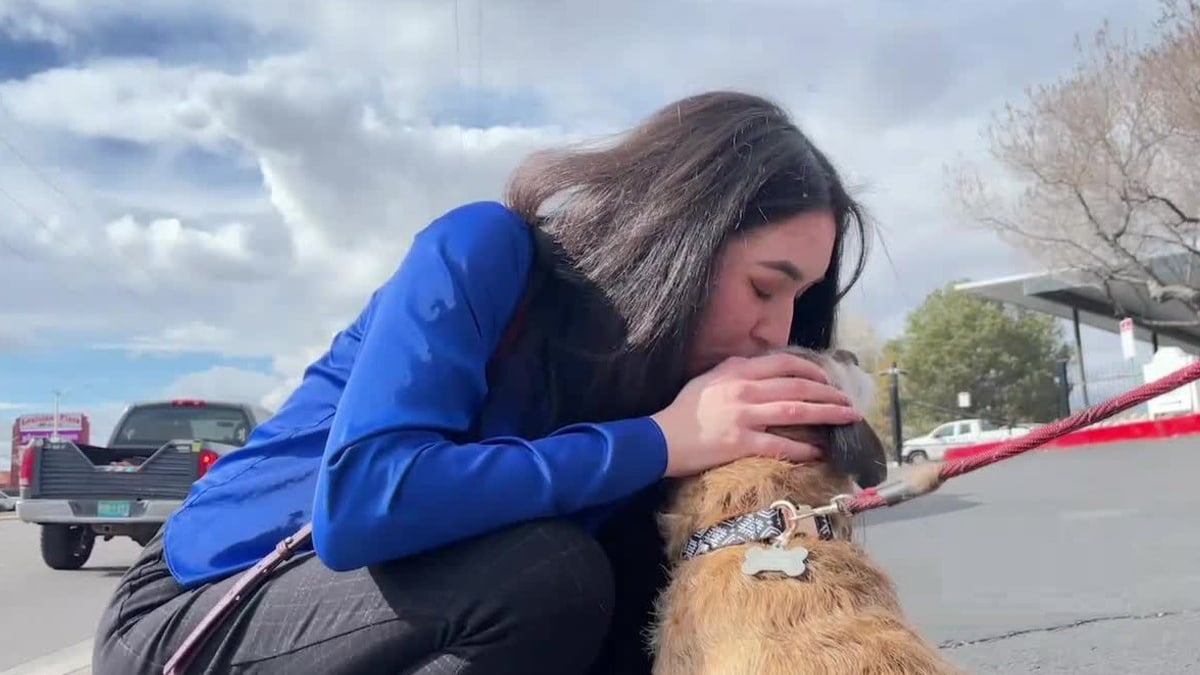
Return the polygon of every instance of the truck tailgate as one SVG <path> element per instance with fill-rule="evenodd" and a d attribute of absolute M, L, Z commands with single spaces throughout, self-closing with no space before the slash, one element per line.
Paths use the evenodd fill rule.
<path fill-rule="evenodd" d="M 95 464 L 83 453 L 89 446 L 78 447 L 71 443 L 48 443 L 42 447 L 35 458 L 27 499 L 103 499 L 108 498 L 141 499 L 184 499 L 198 474 L 199 447 L 189 442 L 168 443 L 157 450 L 139 466 L 115 466 L 104 463 Z M 100 454 L 108 449 L 94 448 Z"/>

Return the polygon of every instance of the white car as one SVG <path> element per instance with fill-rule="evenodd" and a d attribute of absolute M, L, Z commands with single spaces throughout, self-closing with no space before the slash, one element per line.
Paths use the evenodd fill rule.
<path fill-rule="evenodd" d="M 1001 441 L 1029 433 L 1031 427 L 1026 425 L 1015 425 L 1011 427 L 1002 427 L 987 420 L 977 418 L 956 420 L 940 425 L 927 434 L 904 441 L 902 448 L 902 460 L 907 463 L 913 463 L 930 460 L 941 460 L 948 450 L 973 445 Z"/>

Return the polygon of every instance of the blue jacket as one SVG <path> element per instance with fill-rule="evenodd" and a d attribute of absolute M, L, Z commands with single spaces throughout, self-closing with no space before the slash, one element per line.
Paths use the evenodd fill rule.
<path fill-rule="evenodd" d="M 538 393 L 520 367 L 501 368 L 492 382 L 484 370 L 524 291 L 533 258 L 533 241 L 526 223 L 502 205 L 486 201 L 453 209 L 418 233 L 396 273 L 375 292 L 358 318 L 334 338 L 328 351 L 307 368 L 301 384 L 273 417 L 254 429 L 245 447 L 220 459 L 193 486 L 182 506 L 168 520 L 164 529 L 165 558 L 174 577 L 187 588 L 251 567 L 283 538 L 311 519 L 314 550 L 327 567 L 344 571 L 407 556 L 528 519 L 565 515 L 594 530 L 616 503 L 662 478 L 666 464 L 666 443 L 656 423 L 648 417 L 563 427 L 543 439 L 518 438 L 523 419 L 539 414 Z M 478 437 L 466 438 L 475 422 Z"/>

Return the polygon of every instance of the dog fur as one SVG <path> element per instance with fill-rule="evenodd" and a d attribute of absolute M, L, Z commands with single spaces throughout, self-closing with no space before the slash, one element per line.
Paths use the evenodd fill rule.
<path fill-rule="evenodd" d="M 679 557 L 691 533 L 734 516 L 766 508 L 782 498 L 798 505 L 821 506 L 838 495 L 880 483 L 887 474 L 885 448 L 866 421 L 842 427 L 771 429 L 775 433 L 823 446 L 827 461 L 796 464 L 770 458 L 745 458 L 675 483 L 659 521 L 672 567 L 669 582 L 658 599 L 650 640 L 655 656 L 654 675 L 903 675 L 940 675 L 961 672 L 949 663 L 906 622 L 892 581 L 852 540 L 852 520 L 840 514 L 831 517 L 835 538 L 827 541 L 804 537 L 792 541 L 809 549 L 806 575 L 796 579 L 776 574 L 754 578 L 740 571 L 747 545 L 726 546 L 686 560 Z M 857 368 L 857 359 L 843 350 L 821 353 L 789 348 L 824 367 L 832 383 L 846 392 L 862 410 L 871 401 L 872 379 Z"/>

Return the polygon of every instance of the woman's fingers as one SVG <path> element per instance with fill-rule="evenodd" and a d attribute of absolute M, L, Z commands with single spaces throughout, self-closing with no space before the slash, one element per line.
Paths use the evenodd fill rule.
<path fill-rule="evenodd" d="M 862 415 L 853 409 L 849 397 L 829 384 L 829 377 L 818 364 L 796 354 L 780 352 L 751 358 L 732 357 L 688 383 L 670 405 L 653 416 L 667 440 L 668 456 L 666 476 L 692 475 L 716 465 L 751 455 L 774 457 L 793 462 L 811 461 L 823 457 L 820 438 L 798 433 L 777 434 L 775 428 L 789 429 L 845 425 L 862 420 Z"/>
<path fill-rule="evenodd" d="M 779 401 L 805 401 L 836 404 L 849 406 L 853 403 L 846 394 L 832 386 L 811 380 L 797 377 L 775 377 L 766 379 L 750 381 L 744 385 L 743 401 L 747 403 L 765 403 Z"/>
<path fill-rule="evenodd" d="M 751 455 L 778 458 L 793 462 L 815 461 L 822 458 L 823 452 L 816 446 L 808 443 L 797 441 L 767 432 L 756 432 L 751 435 L 747 455 Z"/>
<path fill-rule="evenodd" d="M 829 378 L 823 369 L 813 361 L 791 353 L 782 352 L 747 358 L 731 358 L 721 365 L 722 369 L 743 378 L 755 380 L 782 377 L 804 378 L 822 383 L 829 384 Z"/>
<path fill-rule="evenodd" d="M 816 403 L 801 401 L 777 401 L 766 403 L 749 405 L 743 408 L 741 422 L 750 428 L 761 429 L 776 426 L 809 425 L 843 425 L 862 420 L 862 415 L 851 407 L 829 403 Z"/>

